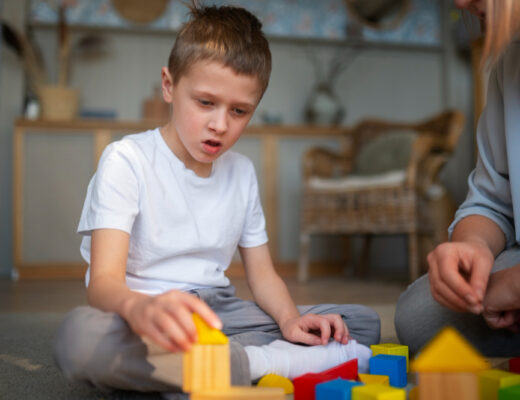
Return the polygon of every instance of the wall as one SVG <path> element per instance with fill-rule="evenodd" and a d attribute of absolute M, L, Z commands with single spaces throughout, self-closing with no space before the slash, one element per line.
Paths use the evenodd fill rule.
<path fill-rule="evenodd" d="M 414 120 L 428 116 L 448 106 L 455 106 L 471 113 L 469 66 L 455 57 L 450 56 L 448 75 L 451 86 L 448 95 L 443 94 L 443 57 L 441 51 L 421 50 L 414 51 L 394 48 L 375 48 L 362 51 L 338 80 L 336 90 L 347 112 L 343 124 L 352 124 L 364 117 L 372 116 L 402 120 Z M 140 117 L 141 100 L 151 94 L 152 87 L 160 81 L 160 69 L 165 63 L 175 36 L 163 34 L 142 34 L 112 31 L 104 34 L 107 40 L 108 55 L 101 59 L 75 63 L 72 72 L 72 86 L 81 89 L 83 108 L 114 109 L 120 119 L 135 119 Z M 330 42 L 313 42 L 309 43 L 272 39 L 273 71 L 270 85 L 251 123 L 260 123 L 263 112 L 282 116 L 284 124 L 301 123 L 303 119 L 303 109 L 314 83 L 314 72 L 308 56 L 310 51 L 326 62 L 338 52 L 348 50 Z M 298 202 L 300 187 L 299 161 L 304 150 L 316 142 L 303 140 L 298 142 L 282 143 L 280 154 L 284 156 L 280 161 L 281 173 L 279 253 L 282 260 L 293 260 L 297 258 L 298 248 Z M 22 83 L 15 84 L 20 77 L 13 60 L 4 59 L 2 69 L 2 93 L 4 81 L 8 82 L 11 92 L 17 95 L 8 102 L 10 112 L 2 121 L 2 150 L 7 157 L 2 157 L 2 187 L 10 188 L 9 150 L 11 145 L 9 117 L 16 115 L 21 99 Z M 457 152 L 458 158 L 449 165 L 445 173 L 445 181 L 459 203 L 465 195 L 465 180 L 472 163 L 471 115 L 468 115 L 468 128 Z M 384 269 L 402 271 L 406 270 L 405 239 L 400 237 L 376 239 L 372 260 L 375 266 Z M 10 190 L 2 190 L 1 225 L 1 260 L 9 260 L 10 244 L 10 203 Z M 38 28 L 37 35 L 52 75 L 55 75 L 54 55 L 56 51 L 54 31 L 48 28 Z M 315 258 L 332 252 L 327 240 L 321 239 L 314 243 L 312 249 Z M 0 275 L 9 274 L 9 263 L 1 262 Z M 243 149 L 254 147 L 255 143 L 243 143 Z"/>
<path fill-rule="evenodd" d="M 0 277 L 10 276 L 12 269 L 12 189 L 12 133 L 13 119 L 21 113 L 23 103 L 24 79 L 19 63 L 15 55 L 0 44 L 0 134 Z M 0 5 L 0 15 L 17 27 L 23 27 L 25 20 L 25 1 L 5 0 Z"/>

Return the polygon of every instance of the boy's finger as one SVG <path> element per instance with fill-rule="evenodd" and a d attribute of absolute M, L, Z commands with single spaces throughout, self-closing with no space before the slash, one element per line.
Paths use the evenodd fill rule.
<path fill-rule="evenodd" d="M 168 339 L 184 351 L 189 350 L 192 344 L 191 340 L 189 340 L 188 336 L 184 330 L 180 327 L 176 320 L 172 318 L 169 314 L 163 314 L 155 323 L 156 327 L 168 337 Z"/>
<path fill-rule="evenodd" d="M 192 316 L 191 312 L 189 312 L 187 308 L 172 304 L 173 305 L 169 305 L 168 311 L 171 316 L 175 319 L 179 326 L 183 329 L 186 334 L 188 339 L 191 343 L 195 343 L 197 340 L 197 331 Z"/>
<path fill-rule="evenodd" d="M 212 327 L 221 330 L 223 325 L 220 319 L 214 311 L 203 301 L 192 295 L 188 295 L 185 299 L 186 305 L 190 311 L 196 313 Z"/>
<path fill-rule="evenodd" d="M 295 342 L 297 342 L 309 345 L 321 345 L 322 343 L 322 339 L 317 336 L 313 334 L 300 330 L 299 332 L 294 339 Z"/>

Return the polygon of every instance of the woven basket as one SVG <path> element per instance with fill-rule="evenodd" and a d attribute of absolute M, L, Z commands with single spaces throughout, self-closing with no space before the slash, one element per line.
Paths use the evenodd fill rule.
<path fill-rule="evenodd" d="M 42 109 L 42 118 L 50 120 L 69 120 L 75 118 L 78 112 L 79 94 L 79 90 L 61 86 L 52 86 L 42 86 L 40 93 L 40 97 Z"/>

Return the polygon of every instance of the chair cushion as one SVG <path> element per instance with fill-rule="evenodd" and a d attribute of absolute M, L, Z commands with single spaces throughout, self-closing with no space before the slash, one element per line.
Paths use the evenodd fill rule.
<path fill-rule="evenodd" d="M 351 175 L 376 175 L 397 170 L 406 170 L 410 157 L 412 148 L 412 144 L 417 135 L 416 133 L 408 131 L 401 132 L 392 132 L 386 133 L 376 138 L 362 147 L 356 158 Z"/>
<path fill-rule="evenodd" d="M 405 182 L 406 176 L 406 171 L 402 170 L 400 171 L 392 171 L 382 174 L 370 176 L 349 176 L 341 178 L 329 178 L 311 177 L 308 182 L 308 186 L 314 190 L 337 191 L 339 192 L 354 191 L 371 188 L 370 189 L 399 186 Z"/>

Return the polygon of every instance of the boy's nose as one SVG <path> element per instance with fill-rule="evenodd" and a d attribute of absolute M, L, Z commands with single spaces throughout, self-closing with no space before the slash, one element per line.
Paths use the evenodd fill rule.
<path fill-rule="evenodd" d="M 220 134 L 224 133 L 227 129 L 227 115 L 225 110 L 222 111 L 218 110 L 212 117 L 209 124 L 209 128 L 213 131 L 218 134 Z"/>

